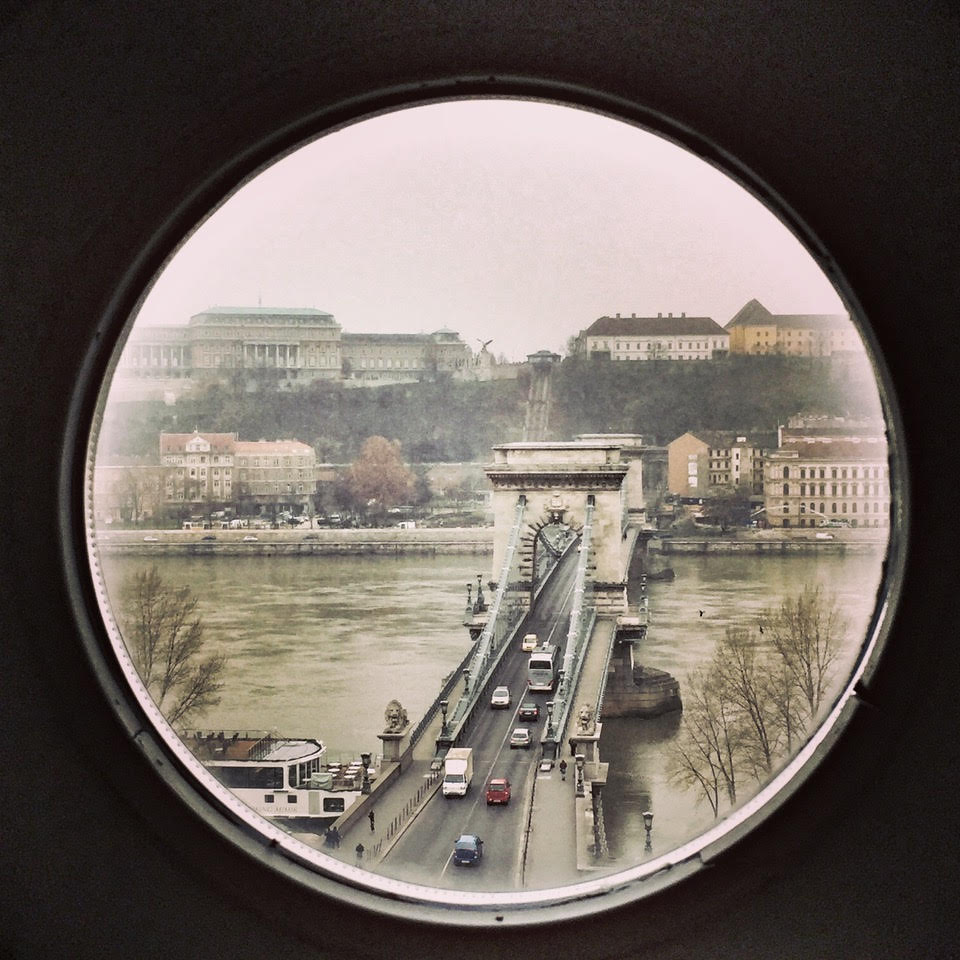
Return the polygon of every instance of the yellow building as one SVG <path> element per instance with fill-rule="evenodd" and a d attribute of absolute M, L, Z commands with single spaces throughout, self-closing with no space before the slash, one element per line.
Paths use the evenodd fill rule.
<path fill-rule="evenodd" d="M 849 353 L 864 352 L 863 344 L 854 326 L 846 314 L 773 314 L 756 299 L 752 299 L 736 314 L 726 326 L 729 337 L 730 354 L 762 355 L 766 354 L 790 356 L 817 357 Z"/>

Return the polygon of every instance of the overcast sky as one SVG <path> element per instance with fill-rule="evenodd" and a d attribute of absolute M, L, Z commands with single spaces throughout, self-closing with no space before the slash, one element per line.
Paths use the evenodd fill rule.
<path fill-rule="evenodd" d="M 489 349 L 512 360 L 544 347 L 562 353 L 567 339 L 602 315 L 675 313 L 711 317 L 723 326 L 753 296 L 775 313 L 842 313 L 844 306 L 816 264 L 772 214 L 727 177 L 676 146 L 626 124 L 587 112 L 541 103 L 484 100 L 428 105 L 374 118 L 317 140 L 277 163 L 242 188 L 191 235 L 160 276 L 140 310 L 139 324 L 180 324 L 211 306 L 313 307 L 332 313 L 346 332 L 427 332 L 443 327 L 455 328 L 475 350 L 479 339 L 494 340 Z"/>

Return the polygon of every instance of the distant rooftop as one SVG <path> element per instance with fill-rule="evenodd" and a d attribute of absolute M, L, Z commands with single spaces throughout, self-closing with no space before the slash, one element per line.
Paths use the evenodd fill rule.
<path fill-rule="evenodd" d="M 756 299 L 751 299 L 734 316 L 726 325 L 726 329 L 744 326 L 776 326 L 809 329 L 823 328 L 827 329 L 839 327 L 849 323 L 849 317 L 845 314 L 773 314 Z"/>
<path fill-rule="evenodd" d="M 212 306 L 206 310 L 191 316 L 189 321 L 190 325 L 213 323 L 234 318 L 244 318 L 265 320 L 281 319 L 291 322 L 311 321 L 325 326 L 334 325 L 336 322 L 332 314 L 313 308 L 302 308 L 231 306 Z"/>
<path fill-rule="evenodd" d="M 602 316 L 582 332 L 584 336 L 635 336 L 692 335 L 725 335 L 726 331 L 710 317 L 689 317 L 682 313 L 676 316 L 638 317 L 634 315 L 628 316 Z"/>

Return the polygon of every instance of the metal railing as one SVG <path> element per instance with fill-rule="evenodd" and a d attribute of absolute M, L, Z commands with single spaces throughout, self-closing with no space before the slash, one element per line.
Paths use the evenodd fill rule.
<path fill-rule="evenodd" d="M 544 756 L 559 754 L 559 746 L 576 690 L 586 644 L 590 638 L 596 618 L 593 581 L 588 575 L 592 537 L 592 525 L 594 509 L 593 497 L 588 497 L 579 548 L 580 552 L 575 577 L 573 592 L 574 599 L 566 641 L 561 674 L 545 734 L 541 741 Z"/>
<path fill-rule="evenodd" d="M 488 620 L 479 637 L 469 665 L 464 671 L 465 688 L 450 718 L 448 740 L 456 738 L 498 664 L 507 640 L 513 635 L 526 616 L 525 594 L 519 574 L 520 551 L 518 547 L 521 538 L 526 498 L 521 494 L 518 500 L 495 594 L 488 611 Z"/>
<path fill-rule="evenodd" d="M 430 707 L 426 711 L 412 733 L 410 739 L 410 746 L 415 745 L 431 722 L 439 709 L 441 701 L 445 700 L 456 685 L 463 671 L 471 661 L 475 655 L 479 643 L 479 639 L 472 644 L 465 656 L 458 665 L 446 678 L 437 696 Z"/>
<path fill-rule="evenodd" d="M 388 843 L 396 837 L 434 791 L 438 782 L 442 777 L 442 772 L 432 771 L 410 797 L 401 809 L 393 818 L 388 825 L 384 835 L 378 838 L 371 851 L 371 856 L 377 859 L 380 855 L 384 844 Z"/>

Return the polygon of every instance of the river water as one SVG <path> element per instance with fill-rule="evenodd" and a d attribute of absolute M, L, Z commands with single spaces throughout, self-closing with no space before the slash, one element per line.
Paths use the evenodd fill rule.
<path fill-rule="evenodd" d="M 206 730 L 235 729 L 275 730 L 287 735 L 320 737 L 328 746 L 331 759 L 357 756 L 361 750 L 379 751 L 385 704 L 396 697 L 415 724 L 435 698 L 445 676 L 459 664 L 469 647 L 469 635 L 461 623 L 466 600 L 466 583 L 489 577 L 489 558 L 467 555 L 397 557 L 198 557 L 162 556 L 153 561 L 169 584 L 189 585 L 198 597 L 210 647 L 227 653 L 228 662 L 221 702 L 191 724 Z M 651 622 L 647 638 L 635 651 L 637 662 L 669 671 L 680 680 L 709 657 L 727 626 L 747 622 L 806 583 L 821 583 L 836 596 L 849 624 L 848 640 L 838 677 L 848 675 L 865 638 L 880 586 L 882 553 L 669 557 L 676 579 L 649 585 Z M 683 843 L 713 822 L 711 810 L 668 783 L 663 746 L 676 734 L 680 714 L 650 720 L 618 719 L 604 722 L 600 754 L 611 766 L 603 803 L 610 853 L 625 866 Z M 105 556 L 102 567 L 112 596 L 124 576 L 145 566 L 143 557 Z M 653 852 L 644 852 L 643 810 L 654 811 Z"/>

